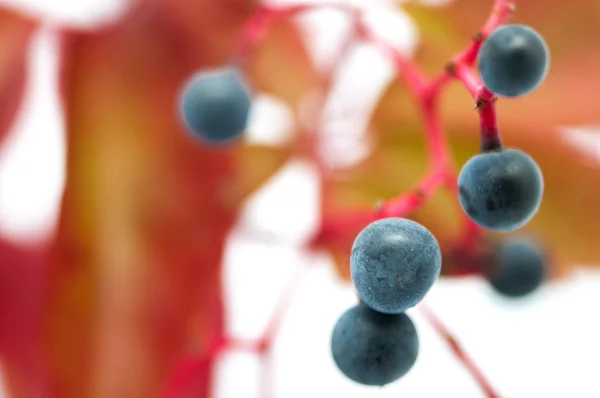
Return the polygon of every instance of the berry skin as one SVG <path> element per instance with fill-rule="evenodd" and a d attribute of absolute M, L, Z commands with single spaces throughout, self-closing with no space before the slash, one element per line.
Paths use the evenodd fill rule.
<path fill-rule="evenodd" d="M 423 226 L 413 221 L 400 218 L 387 218 L 372 223 L 360 232 L 353 244 L 350 261 L 351 276 L 360 297 L 365 304 L 377 311 L 389 314 L 398 314 L 417 304 L 424 296 L 439 276 L 441 269 L 441 254 L 439 245 L 434 236 Z"/>
<path fill-rule="evenodd" d="M 522 96 L 531 92 L 545 79 L 549 66 L 549 55 L 547 45 L 541 36 L 534 30 L 527 26 L 514 24 L 502 26 L 491 33 L 482 46 L 478 60 L 478 67 L 484 85 L 495 94 L 507 97 L 515 97 Z"/>
<path fill-rule="evenodd" d="M 211 145 L 228 143 L 237 138 L 245 131 L 251 102 L 250 92 L 239 71 L 232 67 L 226 67 L 217 70 L 201 71 L 192 76 L 185 84 L 180 100 L 180 113 L 187 128 L 203 141 Z"/>
<path fill-rule="evenodd" d="M 515 230 L 526 224 L 534 215 L 537 211 L 541 202 L 543 191 L 543 178 L 540 170 L 535 161 L 522 151 L 511 149 L 505 149 L 500 151 L 483 153 L 473 157 L 463 166 L 458 179 L 459 197 L 462 208 L 474 222 L 484 228 L 499 232 L 507 232 Z"/>
<path fill-rule="evenodd" d="M 360 304 L 346 311 L 339 319 L 332 333 L 331 347 L 334 360 L 340 370 L 350 379 L 361 384 L 375 386 L 382 386 L 398 379 L 406 374 L 413 366 L 417 358 L 419 347 L 419 342 L 417 332 L 411 319 L 405 314 L 384 314 L 374 311 L 364 304 Z"/>
<path fill-rule="evenodd" d="M 491 284 L 494 289 L 501 294 L 508 297 L 521 297 L 529 294 L 536 290 L 545 280 L 547 272 L 547 263 L 544 254 L 540 248 L 531 240 L 521 238 L 519 239 L 514 238 L 507 241 L 502 244 L 494 271 L 489 278 Z"/>

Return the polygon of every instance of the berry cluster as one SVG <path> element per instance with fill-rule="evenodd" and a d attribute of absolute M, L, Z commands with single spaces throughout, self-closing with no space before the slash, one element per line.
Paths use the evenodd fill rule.
<path fill-rule="evenodd" d="M 437 240 L 425 227 L 404 217 L 423 203 L 437 187 L 444 185 L 454 193 L 467 218 L 467 243 L 474 240 L 481 228 L 496 232 L 512 232 L 527 224 L 538 210 L 543 194 L 543 176 L 535 161 L 521 150 L 503 147 L 496 122 L 495 105 L 497 97 L 518 97 L 528 94 L 541 84 L 548 72 L 549 58 L 547 46 L 539 34 L 528 26 L 503 24 L 515 6 L 511 0 L 496 0 L 493 13 L 471 47 L 458 55 L 439 78 L 427 83 L 413 64 L 398 53 L 391 54 L 406 82 L 423 106 L 428 128 L 430 152 L 435 158 L 431 172 L 415 192 L 390 201 L 375 214 L 355 218 L 368 225 L 355 238 L 350 258 L 351 277 L 361 302 L 343 313 L 333 330 L 331 345 L 333 357 L 338 367 L 349 378 L 364 385 L 385 385 L 405 375 L 416 361 L 419 347 L 417 332 L 406 311 L 420 302 L 438 278 L 442 269 L 442 254 Z M 200 71 L 185 84 L 180 101 L 180 113 L 186 126 L 200 141 L 210 145 L 228 144 L 241 136 L 245 130 L 251 103 L 251 92 L 238 66 L 227 66 L 221 69 Z M 485 255 L 478 257 L 475 273 L 485 276 L 496 291 L 508 297 L 520 297 L 534 291 L 546 278 L 546 258 L 540 247 L 530 240 L 515 238 L 490 245 Z M 442 86 L 452 78 L 459 79 L 474 97 L 481 121 L 481 151 L 465 164 L 457 177 L 452 173 L 448 153 L 441 136 L 433 106 Z M 289 16 L 312 7 L 294 7 L 265 15 Z M 371 36 L 371 41 L 389 53 L 390 47 Z M 325 237 L 328 224 L 325 219 L 319 237 Z M 480 380 L 482 386 L 489 396 L 495 396 L 491 389 Z M 469 69 L 477 63 L 479 78 Z M 361 27 L 363 38 L 368 38 L 368 29 Z M 246 40 L 253 44 L 257 37 L 251 34 Z"/>
<path fill-rule="evenodd" d="M 438 277 L 441 269 L 441 254 L 437 241 L 429 231 L 415 222 L 399 218 L 385 218 L 369 225 L 358 235 L 353 246 L 350 261 L 352 279 L 362 303 L 346 311 L 339 320 L 332 334 L 332 353 L 338 367 L 350 379 L 365 385 L 383 385 L 396 380 L 408 372 L 416 360 L 418 351 L 417 333 L 410 319 L 404 312 L 421 301 Z M 533 216 L 540 205 L 543 191 L 542 174 L 534 160 L 519 150 L 503 149 L 498 138 L 496 146 L 488 146 L 465 164 L 458 178 L 460 203 L 469 217 L 481 227 L 498 232 L 513 231 L 526 224 Z M 548 53 L 542 38 L 530 28 L 519 25 L 506 25 L 494 31 L 482 46 L 478 61 L 479 70 L 486 90 L 502 96 L 520 96 L 532 91 L 543 80 L 548 68 Z M 542 283 L 545 275 L 545 263 L 538 247 L 532 242 L 517 239 L 503 242 L 488 274 L 492 286 L 499 292 L 507 296 L 517 297 L 530 293 Z"/>
<path fill-rule="evenodd" d="M 396 380 L 408 372 L 416 360 L 419 346 L 416 330 L 411 320 L 404 312 L 421 301 L 440 274 L 442 261 L 440 248 L 434 236 L 418 223 L 403 218 L 386 218 L 370 224 L 357 237 L 353 245 L 350 263 L 352 279 L 361 299 L 361 304 L 346 311 L 339 320 L 333 332 L 331 345 L 334 359 L 340 370 L 353 381 L 368 385 L 383 385 Z"/>

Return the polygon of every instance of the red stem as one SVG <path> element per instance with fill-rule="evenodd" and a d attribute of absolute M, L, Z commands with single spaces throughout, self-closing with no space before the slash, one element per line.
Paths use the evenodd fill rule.
<path fill-rule="evenodd" d="M 487 38 L 491 32 L 507 21 L 515 10 L 515 0 L 495 0 L 492 10 L 488 19 L 481 30 L 473 39 L 473 43 L 465 50 L 454 58 L 454 64 L 462 64 L 468 66 L 474 66 L 482 44 Z"/>
<path fill-rule="evenodd" d="M 502 145 L 497 123 L 497 119 L 495 107 L 496 96 L 488 90 L 487 90 L 479 78 L 474 74 L 473 70 L 463 65 L 458 65 L 454 72 L 455 77 L 464 85 L 471 94 L 475 100 L 480 119 L 481 147 L 482 152 L 501 149 Z"/>
<path fill-rule="evenodd" d="M 434 79 L 431 86 L 434 91 L 438 91 L 454 77 L 454 71 L 456 67 L 460 65 L 470 67 L 474 65 L 480 50 L 482 43 L 486 40 L 490 33 L 503 24 L 506 23 L 515 9 L 515 0 L 495 0 L 492 10 L 488 19 L 479 33 L 474 36 L 472 44 L 468 48 L 454 56 L 449 64 L 442 73 Z"/>
<path fill-rule="evenodd" d="M 283 292 L 282 298 L 278 300 L 278 304 L 269 321 L 259 341 L 258 351 L 262 355 L 266 355 L 270 349 L 270 346 L 275 339 L 281 325 L 285 313 L 290 305 L 295 292 L 299 287 L 305 272 L 306 267 L 302 265 L 298 265 L 294 274 L 287 284 Z"/>
<path fill-rule="evenodd" d="M 437 109 L 436 102 L 436 98 L 433 97 L 423 104 L 423 116 L 425 128 L 425 136 L 427 141 L 429 157 L 429 162 L 433 168 L 441 171 L 446 174 L 451 173 L 454 168 L 449 151 L 449 146 L 445 138 L 445 135 L 442 127 L 440 123 L 440 118 Z"/>
<path fill-rule="evenodd" d="M 499 398 L 500 396 L 494 389 L 470 356 L 466 352 L 461 346 L 446 326 L 442 323 L 440 319 L 436 317 L 432 311 L 422 301 L 418 307 L 425 318 L 432 326 L 436 331 L 447 343 L 454 354 L 463 365 L 467 369 L 481 389 L 488 398 Z"/>
<path fill-rule="evenodd" d="M 383 205 L 379 211 L 375 215 L 375 219 L 379 219 L 389 217 L 403 217 L 421 207 L 444 181 L 446 174 L 444 170 L 435 170 L 426 176 L 416 190 L 402 195 L 399 197 L 389 201 Z"/>
<path fill-rule="evenodd" d="M 481 147 L 482 152 L 498 150 L 502 148 L 502 143 L 497 123 L 497 118 L 495 108 L 495 104 L 496 98 L 487 89 L 483 89 L 478 96 L 477 105 L 480 117 Z"/>
<path fill-rule="evenodd" d="M 460 64 L 455 67 L 454 73 L 454 77 L 462 83 L 476 101 L 480 91 L 484 88 L 483 84 L 480 79 L 476 76 L 471 68 L 466 65 Z"/>
<path fill-rule="evenodd" d="M 422 103 L 428 90 L 429 84 L 428 80 L 414 63 L 395 48 L 385 41 L 380 38 L 367 26 L 363 22 L 360 25 L 362 36 L 373 44 L 383 52 L 393 63 L 400 79 L 402 79 L 410 91 L 417 100 Z"/>

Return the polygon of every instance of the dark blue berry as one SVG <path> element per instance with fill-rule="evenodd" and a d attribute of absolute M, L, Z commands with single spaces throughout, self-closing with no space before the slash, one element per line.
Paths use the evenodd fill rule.
<path fill-rule="evenodd" d="M 203 141 L 209 144 L 220 144 L 227 143 L 239 137 L 245 131 L 251 103 L 250 92 L 242 76 L 238 70 L 232 67 L 221 68 L 221 69 L 199 72 L 191 77 L 184 87 L 180 101 L 180 112 L 187 128 Z"/>
<path fill-rule="evenodd" d="M 547 262 L 544 254 L 542 250 L 533 240 L 520 238 L 514 238 L 503 242 L 493 269 L 489 278 L 491 284 L 495 290 L 503 295 L 510 297 L 521 297 L 529 294 L 536 290 L 543 282 L 546 278 L 547 272 Z"/>
<path fill-rule="evenodd" d="M 506 232 L 516 230 L 525 224 L 534 216 L 540 205 L 543 192 L 543 179 L 540 169 L 531 157 L 521 151 L 513 149 L 505 149 L 500 151 L 483 153 L 472 157 L 463 167 L 458 179 L 460 203 L 463 209 L 474 222 L 487 229 L 500 232 Z"/>
<path fill-rule="evenodd" d="M 387 218 L 372 223 L 360 232 L 353 245 L 350 262 L 352 280 L 362 301 L 376 311 L 390 314 L 403 312 L 417 304 L 424 296 L 439 276 L 441 268 L 441 254 L 439 245 L 434 236 L 423 226 L 413 221 L 400 218 Z"/>
<path fill-rule="evenodd" d="M 364 304 L 360 304 L 346 311 L 339 319 L 332 334 L 331 347 L 334 360 L 340 370 L 350 379 L 365 385 L 381 386 L 397 380 L 408 372 L 414 364 L 417 358 L 419 347 L 417 332 L 412 321 L 406 314 L 383 314 L 374 311 Z"/>
<path fill-rule="evenodd" d="M 543 39 L 535 30 L 523 25 L 509 24 L 501 27 L 492 32 L 482 46 L 478 60 L 479 71 L 484 85 L 492 92 L 498 95 L 509 97 L 515 97 L 527 94 L 534 90 L 544 79 L 549 67 L 549 56 L 547 46 Z"/>

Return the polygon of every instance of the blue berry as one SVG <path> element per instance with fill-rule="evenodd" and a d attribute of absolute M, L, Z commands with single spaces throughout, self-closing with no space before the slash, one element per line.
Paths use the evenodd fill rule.
<path fill-rule="evenodd" d="M 513 149 L 505 149 L 495 152 L 487 152 L 472 157 L 462 168 L 458 180 L 460 202 L 463 209 L 474 222 L 484 228 L 499 232 L 507 232 L 515 230 L 523 226 L 534 216 L 540 205 L 543 192 L 543 178 L 539 168 L 533 159 L 521 151 Z"/>
<path fill-rule="evenodd" d="M 419 342 L 417 332 L 411 319 L 405 314 L 383 314 L 374 311 L 364 304 L 360 304 L 346 311 L 339 319 L 333 331 L 331 343 L 332 354 L 335 362 L 344 375 L 355 382 L 366 385 L 381 386 L 394 381 L 405 375 L 415 363 L 419 349 Z"/>
<path fill-rule="evenodd" d="M 251 102 L 249 90 L 242 76 L 237 69 L 230 67 L 215 70 L 199 72 L 191 77 L 185 85 L 180 100 L 180 112 L 186 127 L 207 144 L 220 144 L 227 143 L 237 138 L 245 131 Z"/>
<path fill-rule="evenodd" d="M 439 276 L 441 269 L 441 254 L 439 245 L 434 236 L 423 226 L 413 221 L 400 218 L 387 218 L 372 223 L 360 232 L 353 244 L 350 261 L 351 276 L 360 297 L 366 305 L 379 312 L 391 314 L 401 313 L 417 304 L 424 296 Z"/>
<path fill-rule="evenodd" d="M 484 85 L 492 92 L 498 95 L 509 97 L 515 97 L 527 94 L 534 90 L 542 82 L 546 75 L 549 67 L 549 55 L 547 45 L 541 36 L 534 30 L 527 26 L 514 24 L 509 24 L 501 27 L 492 32 L 482 46 L 479 56 L 478 63 L 479 71 Z"/>
<path fill-rule="evenodd" d="M 547 262 L 544 254 L 540 247 L 532 240 L 520 238 L 513 238 L 503 243 L 499 252 L 498 257 L 489 279 L 492 286 L 495 290 L 503 295 L 510 297 L 521 297 L 529 294 L 536 290 L 545 280 L 547 272 Z"/>

